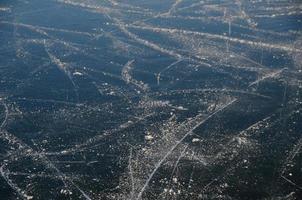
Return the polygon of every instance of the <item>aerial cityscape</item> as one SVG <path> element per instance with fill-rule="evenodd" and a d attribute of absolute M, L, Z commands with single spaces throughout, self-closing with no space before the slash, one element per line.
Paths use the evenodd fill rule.
<path fill-rule="evenodd" d="M 14 0 L 2 0 L 0 7 L 0 200 L 78 200 L 226 200 L 298 200 L 302 198 L 302 0 Z"/>

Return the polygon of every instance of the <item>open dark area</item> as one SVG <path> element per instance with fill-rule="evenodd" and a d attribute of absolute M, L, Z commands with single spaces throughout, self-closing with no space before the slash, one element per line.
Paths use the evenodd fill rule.
<path fill-rule="evenodd" d="M 82 199 L 87 200 L 247 200 L 302 200 L 302 2 L 298 0 L 111 0 L 0 0 L 0 199 L 7 200 L 23 199 L 28 200 Z"/>

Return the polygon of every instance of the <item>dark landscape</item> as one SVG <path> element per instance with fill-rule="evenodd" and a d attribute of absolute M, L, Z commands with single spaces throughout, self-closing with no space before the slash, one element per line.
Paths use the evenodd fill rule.
<path fill-rule="evenodd" d="M 53 200 L 77 199 L 92 200 L 198 200 L 302 200 L 302 2 L 298 0 L 42 0 L 0 0 L 0 200 Z"/>

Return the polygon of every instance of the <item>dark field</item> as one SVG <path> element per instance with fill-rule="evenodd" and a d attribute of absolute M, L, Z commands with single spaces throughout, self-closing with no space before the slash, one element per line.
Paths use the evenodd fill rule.
<path fill-rule="evenodd" d="M 302 200 L 302 3 L 298 0 L 219 0 L 173 0 L 17 0 L 13 1 L 1 0 L 0 8 L 0 200 L 28 199 L 39 200 L 66 199 L 143 200 L 169 199 L 240 200 Z"/>

